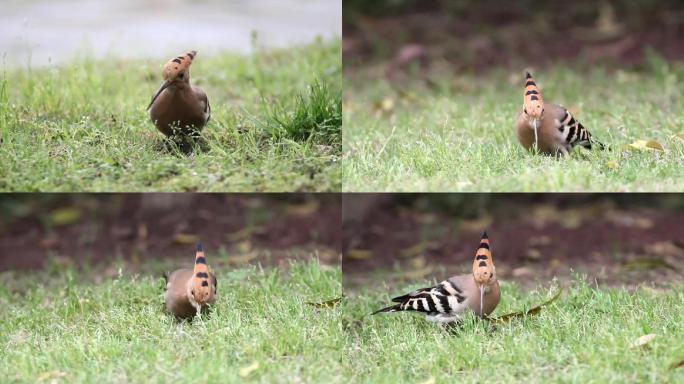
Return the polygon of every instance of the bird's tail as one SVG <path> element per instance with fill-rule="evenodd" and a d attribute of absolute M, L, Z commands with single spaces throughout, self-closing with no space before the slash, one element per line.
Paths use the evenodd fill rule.
<path fill-rule="evenodd" d="M 593 138 L 594 137 L 587 132 L 589 131 L 583 130 L 585 131 L 587 135 L 586 140 L 582 141 L 581 146 L 585 148 L 590 150 L 594 148 L 596 148 L 600 150 L 604 150 L 609 149 L 609 148 L 599 141 Z M 580 126 L 581 128 L 581 123 Z"/>
<path fill-rule="evenodd" d="M 594 139 L 591 139 L 591 145 L 595 145 L 599 150 L 604 150 L 608 149 L 604 144 Z"/>

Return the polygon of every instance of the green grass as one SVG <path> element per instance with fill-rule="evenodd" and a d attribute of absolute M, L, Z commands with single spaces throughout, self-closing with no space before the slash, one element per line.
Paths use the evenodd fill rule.
<path fill-rule="evenodd" d="M 168 58 L 131 61 L 114 58 L 98 61 L 85 57 L 77 58 L 71 65 L 36 69 L 6 69 L 0 80 L 0 190 L 13 191 L 339 191 L 341 187 L 341 97 L 342 93 L 340 41 L 335 39 L 282 50 L 259 49 L 252 55 L 200 53 L 192 68 L 192 82 L 206 90 L 212 107 L 212 119 L 203 131 L 201 143 L 189 154 L 185 154 L 161 135 L 150 121 L 146 106 L 161 83 L 161 67 Z"/>
<path fill-rule="evenodd" d="M 671 364 L 684 359 L 684 331 L 681 326 L 684 319 L 684 289 L 680 286 L 664 291 L 605 288 L 598 289 L 578 279 L 556 302 L 543 309 L 540 315 L 514 320 L 491 331 L 486 323 L 471 316 L 467 317 L 461 330 L 451 334 L 424 320 L 422 316 L 410 313 L 398 313 L 360 317 L 386 305 L 391 297 L 430 284 L 425 282 L 408 286 L 358 291 L 345 305 L 344 323 L 348 325 L 348 341 L 345 350 L 347 369 L 352 375 L 350 379 L 355 382 L 380 383 L 448 383 L 452 382 L 533 383 L 559 382 L 582 383 L 613 383 L 636 382 L 671 383 L 684 381 L 684 368 L 670 369 Z M 542 288 L 524 294 L 517 285 L 503 283 L 502 300 L 493 314 L 495 316 L 530 308 L 545 301 L 554 293 Z M 659 335 L 644 347 L 630 348 L 637 338 L 649 334 Z"/>
<path fill-rule="evenodd" d="M 96 284 L 88 281 L 88 276 L 68 271 L 62 271 L 50 277 L 47 272 L 4 275 L 0 287 L 0 347 L 0 375 L 4 382 L 30 382 L 58 380 L 65 382 L 327 382 L 341 375 L 339 352 L 345 342 L 339 319 L 340 309 L 316 309 L 305 302 L 326 300 L 341 295 L 340 269 L 319 265 L 315 260 L 310 262 L 293 262 L 288 268 L 264 270 L 256 267 L 217 271 L 219 297 L 210 316 L 191 322 L 177 322 L 163 311 L 163 279 L 150 275 L 131 275 L 124 273 Z M 256 362 L 259 366 L 245 378 L 240 376 L 240 368 L 253 367 Z"/>
<path fill-rule="evenodd" d="M 432 87 L 415 78 L 390 84 L 370 69 L 345 76 L 343 191 L 544 191 L 684 191 L 684 178 L 680 177 L 684 164 L 684 136 L 674 137 L 684 134 L 684 67 L 665 63 L 657 57 L 651 57 L 649 65 L 641 71 L 631 70 L 608 71 L 600 66 L 585 71 L 560 66 L 533 72 L 546 101 L 559 103 L 577 111 L 577 118 L 599 140 L 611 147 L 610 151 L 575 151 L 571 157 L 559 160 L 526 152 L 518 142 L 513 125 L 522 104 L 522 73 L 509 73 L 499 70 L 480 77 L 464 74 L 431 74 Z M 621 147 L 640 139 L 657 141 L 665 147 L 665 152 L 652 151 L 630 152 Z"/>

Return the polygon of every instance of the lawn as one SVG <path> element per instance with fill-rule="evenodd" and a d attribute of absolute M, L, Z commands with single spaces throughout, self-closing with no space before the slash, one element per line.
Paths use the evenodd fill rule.
<path fill-rule="evenodd" d="M 365 288 L 351 295 L 344 308 L 343 321 L 346 325 L 348 341 L 345 350 L 346 367 L 352 381 L 372 383 L 523 382 L 527 383 L 566 382 L 580 383 L 677 382 L 684 380 L 684 367 L 675 368 L 676 363 L 684 364 L 684 345 L 678 341 L 684 339 L 681 325 L 684 320 L 684 289 L 680 286 L 667 289 L 656 289 L 644 286 L 634 291 L 618 288 L 599 288 L 578 277 L 563 293 L 557 301 L 542 309 L 540 315 L 516 319 L 492 329 L 485 322 L 468 315 L 460 330 L 450 334 L 413 313 L 396 313 L 361 317 L 389 304 L 389 298 L 435 282 L 426 282 L 402 286 L 377 285 L 375 289 Z M 542 286 L 525 293 L 514 283 L 503 282 L 502 299 L 493 316 L 529 309 L 549 299 L 558 290 Z M 650 334 L 658 335 L 644 346 L 632 346 L 641 337 Z"/>
<path fill-rule="evenodd" d="M 192 83 L 206 90 L 212 109 L 212 118 L 190 154 L 164 138 L 153 125 L 146 110 L 152 96 L 162 83 L 161 68 L 165 62 L 181 52 L 170 52 L 169 57 L 144 60 L 125 60 L 113 57 L 105 60 L 94 60 L 86 56 L 75 58 L 71 65 L 45 68 L 7 68 L 0 77 L 0 191 L 339 191 L 341 187 L 341 157 L 342 87 L 339 39 L 317 41 L 308 45 L 274 50 L 259 48 L 252 55 L 200 52 L 192 67 Z"/>
<path fill-rule="evenodd" d="M 523 71 L 509 72 L 499 69 L 478 76 L 438 69 L 427 75 L 427 81 L 415 70 L 405 80 L 388 82 L 379 69 L 370 66 L 345 74 L 343 191 L 545 191 L 682 191 L 684 187 L 681 171 L 684 167 L 684 66 L 668 63 L 653 54 L 645 67 L 630 70 L 624 69 L 609 70 L 601 66 L 583 69 L 558 65 L 533 71 L 546 101 L 559 103 L 569 108 L 596 139 L 611 147 L 608 151 L 576 151 L 570 157 L 559 160 L 526 152 L 518 142 L 513 126 L 517 114 L 522 107 Z M 624 147 L 639 140 L 656 140 L 665 150 Z"/>
<path fill-rule="evenodd" d="M 132 274 L 125 267 L 111 278 L 51 268 L 33 273 L 7 272 L 0 276 L 0 309 L 3 320 L 0 324 L 0 344 L 4 352 L 0 356 L 0 374 L 4 382 L 169 382 L 328 382 L 341 376 L 340 351 L 344 344 L 339 308 L 317 308 L 307 303 L 339 297 L 341 288 L 340 269 L 321 265 L 314 259 L 308 262 L 292 262 L 287 268 L 266 269 L 251 267 L 217 271 L 219 297 L 211 315 L 191 322 L 178 322 L 163 311 L 163 279 L 154 274 Z"/>

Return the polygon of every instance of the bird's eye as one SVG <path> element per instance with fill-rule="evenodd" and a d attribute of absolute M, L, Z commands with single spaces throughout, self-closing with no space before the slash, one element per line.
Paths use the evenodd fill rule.
<path fill-rule="evenodd" d="M 523 109 L 524 114 L 527 114 L 526 108 Z"/>
<path fill-rule="evenodd" d="M 177 76 L 181 79 L 183 79 L 184 75 L 184 73 L 181 73 Z"/>
<path fill-rule="evenodd" d="M 195 291 L 193 290 L 191 290 L 191 294 L 194 295 L 195 293 Z"/>

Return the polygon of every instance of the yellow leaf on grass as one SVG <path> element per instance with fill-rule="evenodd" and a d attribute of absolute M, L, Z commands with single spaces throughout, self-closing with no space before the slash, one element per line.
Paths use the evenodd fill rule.
<path fill-rule="evenodd" d="M 676 134 L 672 137 L 674 138 L 681 139 L 679 140 L 684 140 L 684 132 L 681 132 Z"/>
<path fill-rule="evenodd" d="M 436 382 L 436 381 L 435 377 L 431 376 L 429 378 L 424 381 L 420 382 L 420 384 L 435 384 Z"/>
<path fill-rule="evenodd" d="M 558 292 L 549 300 L 535 307 L 523 312 L 517 312 L 511 313 L 494 318 L 487 317 L 487 319 L 495 323 L 501 323 L 501 324 L 509 322 L 515 318 L 538 315 L 541 312 L 542 308 L 547 306 L 551 304 L 557 300 L 560 296 L 563 290 L 562 288 L 559 288 Z"/>
<path fill-rule="evenodd" d="M 340 302 L 342 298 L 341 297 L 337 298 L 336 298 L 322 302 L 307 302 L 308 305 L 311 305 L 317 308 L 332 308 L 337 306 Z"/>
<path fill-rule="evenodd" d="M 640 337 L 633 342 L 630 347 L 633 348 L 641 347 L 647 344 L 657 337 L 657 335 L 655 334 L 648 334 Z"/>
<path fill-rule="evenodd" d="M 665 151 L 662 145 L 656 141 L 652 140 L 647 141 L 645 140 L 638 140 L 632 143 L 623 145 L 622 148 L 627 150 L 638 151 L 654 150 L 661 151 Z"/>
<path fill-rule="evenodd" d="M 194 244 L 198 242 L 199 241 L 199 237 L 194 234 L 180 233 L 175 235 L 174 240 L 177 244 L 181 244 L 185 245 L 190 244 Z"/>
<path fill-rule="evenodd" d="M 64 372 L 56 370 L 57 371 L 50 371 L 42 373 L 38 376 L 37 380 L 38 382 L 64 377 L 68 374 Z"/>
<path fill-rule="evenodd" d="M 389 112 L 393 110 L 395 106 L 395 102 L 393 98 L 389 97 L 385 97 L 382 101 L 381 104 L 382 111 Z"/>
<path fill-rule="evenodd" d="M 259 363 L 260 362 L 256 361 L 251 364 L 245 367 L 240 368 L 239 370 L 239 374 L 242 378 L 246 378 L 248 376 L 253 372 L 259 368 Z"/>
<path fill-rule="evenodd" d="M 669 366 L 670 371 L 671 370 L 684 366 L 684 359 L 677 361 L 673 363 Z"/>
<path fill-rule="evenodd" d="M 646 147 L 649 148 L 661 151 L 664 151 L 664 148 L 659 142 L 651 140 L 646 143 Z"/>
<path fill-rule="evenodd" d="M 609 161 L 605 164 L 607 168 L 615 170 L 614 169 L 619 169 L 619 163 L 616 161 Z"/>

